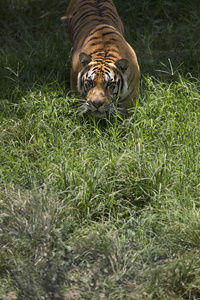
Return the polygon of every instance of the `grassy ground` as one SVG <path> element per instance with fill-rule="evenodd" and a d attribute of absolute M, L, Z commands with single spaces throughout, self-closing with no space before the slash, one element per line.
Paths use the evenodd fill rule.
<path fill-rule="evenodd" d="M 200 11 L 198 1 L 126 1 L 115 1 L 125 26 L 127 38 L 136 51 L 141 69 L 141 85 L 138 103 L 129 119 L 122 122 L 116 120 L 97 123 L 80 117 L 76 114 L 75 101 L 69 94 L 69 73 L 71 61 L 71 47 L 66 26 L 60 19 L 65 13 L 68 1 L 30 0 L 1 1 L 0 34 L 0 224 L 0 299 L 136 299 L 164 299 L 195 300 L 200 299 L 200 107 L 199 49 Z"/>

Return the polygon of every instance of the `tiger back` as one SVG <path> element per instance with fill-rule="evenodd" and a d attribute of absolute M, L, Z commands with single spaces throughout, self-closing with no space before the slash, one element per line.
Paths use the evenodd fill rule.
<path fill-rule="evenodd" d="M 122 116 L 126 115 L 128 109 L 134 106 L 139 86 L 140 71 L 135 52 L 132 48 L 126 41 L 124 37 L 124 30 L 123 25 L 112 0 L 71 0 L 68 7 L 66 17 L 70 36 L 73 46 L 73 50 L 71 74 L 71 88 L 73 93 L 81 95 L 80 106 L 83 113 L 87 113 L 96 118 L 103 118 L 108 114 L 118 114 Z"/>

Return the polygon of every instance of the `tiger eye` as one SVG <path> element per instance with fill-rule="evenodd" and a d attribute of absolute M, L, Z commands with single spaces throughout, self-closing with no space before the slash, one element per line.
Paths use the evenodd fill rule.
<path fill-rule="evenodd" d="M 107 82 L 106 86 L 107 84 L 107 87 L 109 87 L 113 85 L 113 82 Z"/>
<path fill-rule="evenodd" d="M 85 84 L 87 88 L 87 89 L 91 89 L 94 85 L 94 84 L 93 80 L 86 80 Z"/>

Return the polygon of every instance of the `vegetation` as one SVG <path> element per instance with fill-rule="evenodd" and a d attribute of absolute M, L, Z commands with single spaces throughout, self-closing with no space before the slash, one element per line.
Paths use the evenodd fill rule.
<path fill-rule="evenodd" d="M 1 41 L 0 56 L 0 256 L 0 298 L 4 300 L 21 299 L 161 299 L 200 300 L 200 105 L 199 50 L 200 10 L 198 1 L 124 1 L 116 0 L 115 3 L 125 26 L 127 39 L 136 51 L 141 69 L 141 86 L 137 104 L 131 117 L 125 121 L 110 120 L 98 122 L 79 116 L 76 111 L 76 99 L 69 94 L 70 86 L 71 45 L 66 26 L 60 19 L 65 13 L 68 1 L 8 0 L 1 3 L 0 36 Z"/>

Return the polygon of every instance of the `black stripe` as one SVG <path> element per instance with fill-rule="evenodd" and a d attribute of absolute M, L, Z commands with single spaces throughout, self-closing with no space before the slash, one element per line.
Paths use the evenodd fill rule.
<path fill-rule="evenodd" d="M 94 46 L 102 44 L 102 41 L 98 41 L 100 42 L 95 42 L 91 44 L 90 45 L 90 46 Z"/>
<path fill-rule="evenodd" d="M 135 89 L 135 86 L 131 91 L 130 93 L 129 91 L 129 95 L 131 95 Z"/>
<path fill-rule="evenodd" d="M 120 75 L 120 79 L 118 80 L 121 80 L 121 90 L 120 88 L 121 93 L 122 93 L 124 85 L 124 80 L 122 76 L 123 75 Z"/>
<path fill-rule="evenodd" d="M 116 39 L 113 38 L 104 43 L 106 45 L 112 44 L 112 45 L 119 41 L 120 40 Z"/>
<path fill-rule="evenodd" d="M 89 54 L 91 56 L 94 54 L 101 52 L 101 54 L 104 49 L 103 48 L 99 48 L 101 49 L 98 49 L 94 51 Z"/>
<path fill-rule="evenodd" d="M 106 63 L 114 63 L 114 60 L 110 58 L 111 59 L 107 58 L 106 59 Z"/>
<path fill-rule="evenodd" d="M 110 68 L 106 67 L 104 68 L 106 72 L 110 72 Z"/>
<path fill-rule="evenodd" d="M 109 73 L 110 72 L 106 72 L 106 74 L 109 78 L 110 80 L 111 78 L 111 77 Z"/>
<path fill-rule="evenodd" d="M 104 54 L 101 52 L 100 52 L 95 55 L 98 56 L 99 56 L 104 58 Z"/>
<path fill-rule="evenodd" d="M 93 40 L 96 40 L 100 38 L 98 37 L 92 37 L 87 41 L 86 45 L 87 44 Z"/>
<path fill-rule="evenodd" d="M 104 60 L 103 62 L 103 59 L 95 59 L 95 62 L 98 62 L 103 64 Z"/>
<path fill-rule="evenodd" d="M 133 74 L 133 76 L 129 82 L 128 85 L 128 90 L 130 86 L 133 81 L 135 76 Z"/>
<path fill-rule="evenodd" d="M 82 91 L 83 81 L 83 76 L 82 78 L 83 74 L 82 72 L 80 76 L 81 77 L 80 80 L 80 87 Z"/>
<path fill-rule="evenodd" d="M 99 67 L 97 66 L 95 67 L 93 67 L 92 71 L 96 71 Z"/>
<path fill-rule="evenodd" d="M 95 30 L 92 30 L 88 36 L 86 37 L 88 37 L 96 33 L 97 32 L 102 30 L 106 28 L 110 28 L 110 26 L 109 25 L 101 24 L 103 25 L 99 28 Z M 91 21 L 90 20 L 90 22 L 91 22 Z"/>
<path fill-rule="evenodd" d="M 110 52 L 107 56 L 107 58 L 112 58 L 110 57 L 115 58 L 117 59 L 118 57 L 111 53 Z M 111 50 L 114 52 L 119 53 L 118 51 L 115 51 Z"/>
<path fill-rule="evenodd" d="M 121 34 L 116 31 L 111 31 L 101 34 L 104 36 L 111 34 L 115 34 L 121 37 Z"/>

